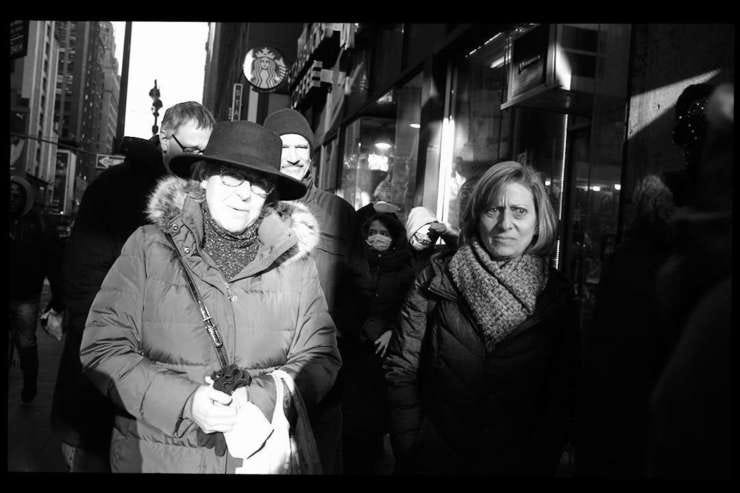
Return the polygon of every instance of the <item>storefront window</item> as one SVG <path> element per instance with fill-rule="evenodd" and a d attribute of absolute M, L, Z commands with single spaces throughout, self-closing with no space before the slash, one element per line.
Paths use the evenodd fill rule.
<path fill-rule="evenodd" d="M 413 206 L 417 164 L 422 77 L 420 73 L 403 85 L 383 95 L 361 116 L 345 128 L 341 189 L 341 195 L 357 209 L 371 202 L 384 201 L 395 205 L 401 209 L 399 215 L 402 219 Z"/>
<path fill-rule="evenodd" d="M 506 91 L 505 45 L 500 42 L 487 44 L 480 49 L 456 60 L 450 72 L 449 116 L 443 127 L 441 160 L 452 159 L 443 169 L 450 171 L 440 176 L 441 202 L 438 206 L 438 214 L 441 220 L 455 229 L 459 228 L 462 209 L 476 178 L 492 165 L 511 155 L 511 111 L 500 109 Z M 503 36 L 495 38 L 504 41 Z"/>
<path fill-rule="evenodd" d="M 320 188 L 334 192 L 337 187 L 337 166 L 338 158 L 337 154 L 338 150 L 338 138 L 334 138 L 321 147 L 320 162 L 316 176 L 315 182 L 318 183 Z"/>
<path fill-rule="evenodd" d="M 371 88 L 373 92 L 383 90 L 397 80 L 400 74 L 401 70 L 403 48 L 404 28 L 403 24 L 380 24 L 375 27 L 374 46 L 371 75 L 371 79 L 372 83 Z"/>

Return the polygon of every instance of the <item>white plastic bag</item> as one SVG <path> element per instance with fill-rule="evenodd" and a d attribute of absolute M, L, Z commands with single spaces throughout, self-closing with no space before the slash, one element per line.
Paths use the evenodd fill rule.
<path fill-rule="evenodd" d="M 238 420 L 236 425 L 231 431 L 223 433 L 230 454 L 234 457 L 241 458 L 247 458 L 257 451 L 272 434 L 274 429 L 270 422 L 267 420 L 261 410 L 251 402 L 246 402 L 237 411 Z"/>
<path fill-rule="evenodd" d="M 45 312 L 40 317 L 42 329 L 48 334 L 53 337 L 58 341 L 62 341 L 63 328 L 62 330 L 63 312 L 58 312 L 53 309 L 50 309 Z"/>
<path fill-rule="evenodd" d="M 275 382 L 276 394 L 276 401 L 271 424 L 273 431 L 266 439 L 263 446 L 247 457 L 242 457 L 242 466 L 236 468 L 236 474 L 320 474 L 321 468 L 318 453 L 310 422 L 302 399 L 294 384 L 292 377 L 282 370 L 275 370 L 271 374 Z M 290 394 L 297 413 L 296 429 L 291 434 L 290 425 L 283 410 L 284 394 L 285 387 Z M 234 454 L 229 445 L 229 453 Z"/>

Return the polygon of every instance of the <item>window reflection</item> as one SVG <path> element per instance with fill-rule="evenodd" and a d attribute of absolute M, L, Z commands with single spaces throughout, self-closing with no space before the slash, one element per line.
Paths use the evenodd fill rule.
<path fill-rule="evenodd" d="M 357 209 L 371 202 L 382 201 L 392 203 L 401 209 L 399 215 L 403 220 L 407 212 L 413 207 L 414 189 L 416 175 L 420 121 L 421 85 L 422 77 L 419 73 L 407 83 L 386 93 L 356 120 L 346 127 L 345 133 L 341 188 L 343 197 Z"/>

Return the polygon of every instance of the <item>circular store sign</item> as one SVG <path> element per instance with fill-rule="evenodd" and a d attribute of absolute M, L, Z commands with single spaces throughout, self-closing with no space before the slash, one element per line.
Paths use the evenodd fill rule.
<path fill-rule="evenodd" d="M 285 78 L 287 74 L 287 67 L 283 57 L 278 50 L 270 47 L 260 47 L 249 50 L 245 57 L 243 68 L 244 75 L 249 83 L 258 90 L 268 92 L 276 89 Z"/>

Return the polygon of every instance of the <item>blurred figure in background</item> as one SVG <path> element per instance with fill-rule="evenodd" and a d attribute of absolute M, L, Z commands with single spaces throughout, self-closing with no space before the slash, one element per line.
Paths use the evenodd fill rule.
<path fill-rule="evenodd" d="M 541 179 L 533 168 L 510 161 L 496 164 L 480 177 L 465 210 L 461 233 L 466 239 L 456 252 L 433 257 L 429 266 L 418 275 L 401 311 L 400 330 L 392 338 L 384 367 L 390 406 L 394 453 L 400 473 L 524 475 L 554 475 L 568 438 L 568 423 L 572 419 L 577 361 L 577 321 L 572 290 L 560 273 L 549 266 L 549 256 L 556 239 L 557 220 Z"/>
<path fill-rule="evenodd" d="M 136 229 L 148 222 L 145 213 L 148 198 L 158 180 L 169 173 L 169 163 L 174 156 L 201 153 L 208 142 L 214 123 L 213 117 L 205 107 L 195 102 L 183 102 L 168 108 L 163 117 L 160 133 L 148 140 L 130 137 L 124 139 L 122 150 L 126 157 L 124 163 L 107 170 L 94 180 L 85 191 L 65 256 L 66 332 L 52 408 L 52 423 L 55 429 L 63 433 L 62 449 L 69 468 L 74 472 L 109 472 L 110 437 L 113 421 L 113 409 L 110 403 L 82 373 L 80 358 L 80 346 L 86 319 L 91 305 L 108 271 L 118 257 L 125 242 Z"/>
<path fill-rule="evenodd" d="M 732 400 L 730 384 L 731 319 L 732 303 L 732 170 L 734 163 L 734 84 L 721 84 L 713 91 L 705 107 L 707 135 L 697 173 L 696 194 L 693 206 L 677 210 L 672 219 L 677 242 L 675 252 L 658 273 L 658 292 L 662 300 L 661 306 L 666 312 L 664 319 L 669 330 L 677 332 L 680 336 L 651 396 L 650 404 L 651 418 L 648 475 L 655 478 L 730 479 L 732 474 Z"/>
<path fill-rule="evenodd" d="M 705 106 L 710 95 L 714 89 L 714 85 L 702 83 L 688 86 L 682 92 L 676 102 L 674 110 L 674 124 L 672 132 L 672 141 L 682 149 L 684 156 L 683 166 L 677 170 L 664 173 L 664 180 L 673 193 L 675 203 L 678 208 L 691 204 L 695 200 L 697 180 L 699 172 L 702 153 L 706 139 L 707 125 L 705 110 Z"/>
<path fill-rule="evenodd" d="M 17 350 L 23 375 L 23 385 L 21 393 L 21 401 L 25 404 L 32 402 L 37 393 L 37 383 L 39 363 L 37 341 L 37 327 L 41 313 L 51 312 L 55 316 L 63 311 L 62 280 L 61 266 L 62 246 L 55 230 L 49 227 L 34 204 L 34 190 L 27 180 L 19 176 L 10 176 L 9 224 L 9 266 L 10 270 L 8 310 L 10 339 L 9 351 Z M 45 277 L 49 280 L 52 297 L 47 307 L 40 309 L 40 300 Z M 12 359 L 10 355 L 9 365 Z"/>
<path fill-rule="evenodd" d="M 355 211 L 348 202 L 334 194 L 318 188 L 311 171 L 311 152 L 314 146 L 314 134 L 308 122 L 302 114 L 292 109 L 282 109 L 268 116 L 264 123 L 264 127 L 273 131 L 280 136 L 282 143 L 281 172 L 304 183 L 308 191 L 296 201 L 305 205 L 316 219 L 319 227 L 319 242 L 311 253 L 316 263 L 322 288 L 332 317 L 335 318 L 338 281 L 347 269 L 355 239 Z M 313 420 L 317 443 L 322 460 L 324 474 L 336 474 L 341 472 L 341 438 L 342 418 L 339 385 L 321 403 Z"/>
<path fill-rule="evenodd" d="M 385 386 L 381 364 L 393 331 L 398 330 L 398 314 L 414 275 L 403 225 L 394 215 L 387 213 L 375 213 L 366 220 L 361 228 L 364 247 L 357 249 L 348 277 L 343 280 L 340 294 L 337 324 L 340 334 L 340 351 L 344 365 L 340 372 L 343 387 L 344 443 L 344 471 L 348 474 L 373 474 L 383 454 L 383 437 L 387 430 L 387 411 Z"/>
<path fill-rule="evenodd" d="M 648 410 L 648 397 L 668 356 L 668 334 L 662 334 L 656 280 L 658 269 L 670 255 L 672 243 L 668 221 L 675 209 L 671 192 L 658 176 L 648 175 L 638 184 L 633 195 L 634 218 L 626 232 L 624 241 L 617 247 L 610 264 L 606 266 L 598 289 L 593 322 L 583 330 L 583 362 L 579 400 L 577 451 L 577 474 L 610 478 L 645 478 L 646 470 Z"/>
<path fill-rule="evenodd" d="M 457 247 L 458 236 L 454 233 L 444 224 L 437 220 L 436 216 L 428 209 L 424 207 L 415 207 L 409 213 L 406 224 L 406 234 L 410 249 L 415 275 L 428 265 L 430 259 L 434 254 L 447 249 L 453 249 Z M 441 237 L 446 245 L 436 245 L 437 241 Z"/>

